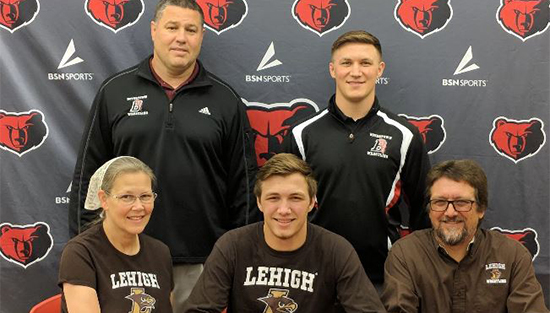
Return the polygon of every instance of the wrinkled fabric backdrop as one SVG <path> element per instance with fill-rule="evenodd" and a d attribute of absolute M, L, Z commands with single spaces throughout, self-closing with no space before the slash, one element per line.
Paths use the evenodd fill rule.
<path fill-rule="evenodd" d="M 269 153 L 277 152 L 290 123 L 300 117 L 326 107 L 328 99 L 335 90 L 328 71 L 331 44 L 343 31 L 365 29 L 380 38 L 387 67 L 378 82 L 377 93 L 382 105 L 406 117 L 421 130 L 433 163 L 458 158 L 472 158 L 483 166 L 489 178 L 490 200 L 484 223 L 485 228 L 497 228 L 525 244 L 532 253 L 537 275 L 548 299 L 550 287 L 549 152 L 547 137 L 550 111 L 549 94 L 549 0 L 370 0 L 198 0 L 205 10 L 207 29 L 200 58 L 207 68 L 231 84 L 243 99 L 256 134 L 255 143 L 259 163 L 263 164 Z M 45 0 L 0 1 L 0 157 L 1 161 L 0 218 L 0 312 L 27 312 L 36 303 L 59 292 L 56 282 L 60 252 L 68 239 L 67 214 L 68 193 L 84 124 L 94 96 L 103 79 L 134 64 L 151 54 L 150 25 L 156 1 L 142 0 L 81 0 L 77 1 Z"/>

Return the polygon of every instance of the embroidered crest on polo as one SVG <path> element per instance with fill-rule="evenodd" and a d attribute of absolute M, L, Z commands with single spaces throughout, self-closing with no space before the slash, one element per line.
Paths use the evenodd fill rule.
<path fill-rule="evenodd" d="M 370 137 L 376 138 L 373 146 L 367 151 L 367 155 L 372 156 L 388 159 L 388 154 L 387 156 L 386 152 L 389 142 L 392 138 L 392 136 L 376 134 L 374 133 L 370 133 Z"/>
<path fill-rule="evenodd" d="M 201 109 L 197 112 L 207 115 L 211 115 L 210 111 L 209 111 L 208 107 L 205 107 Z"/>
<path fill-rule="evenodd" d="M 144 110 L 143 109 L 144 104 L 144 100 L 147 99 L 147 95 L 140 95 L 142 96 L 129 97 L 128 96 L 127 101 L 131 101 L 130 106 L 129 112 L 126 114 L 129 116 L 133 116 L 148 115 L 148 111 Z"/>
<path fill-rule="evenodd" d="M 501 278 L 502 274 L 502 272 L 506 270 L 506 265 L 503 263 L 490 263 L 485 265 L 486 274 L 490 276 L 489 277 L 486 281 L 487 284 L 506 284 L 507 282 L 506 278 Z"/>

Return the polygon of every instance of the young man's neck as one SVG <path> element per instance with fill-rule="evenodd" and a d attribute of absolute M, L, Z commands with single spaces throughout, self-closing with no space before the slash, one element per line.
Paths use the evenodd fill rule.
<path fill-rule="evenodd" d="M 267 225 L 264 223 L 263 227 L 264 239 L 269 247 L 275 251 L 288 252 L 297 250 L 305 244 L 307 236 L 307 223 L 303 226 L 305 231 L 304 231 L 299 234 L 297 234 L 291 238 L 283 239 L 273 236 L 270 232 L 266 230 Z"/>
<path fill-rule="evenodd" d="M 162 80 L 168 84 L 173 88 L 177 88 L 186 81 L 187 81 L 192 74 L 196 65 L 196 61 L 191 63 L 189 67 L 182 71 L 171 71 L 159 65 L 158 64 L 159 60 L 153 57 L 151 64 L 155 72 Z"/>
<path fill-rule="evenodd" d="M 356 121 L 366 116 L 369 112 L 374 104 L 375 96 L 374 94 L 356 102 L 346 99 L 337 93 L 335 97 L 335 102 L 338 107 L 342 112 L 346 116 L 351 118 Z"/>

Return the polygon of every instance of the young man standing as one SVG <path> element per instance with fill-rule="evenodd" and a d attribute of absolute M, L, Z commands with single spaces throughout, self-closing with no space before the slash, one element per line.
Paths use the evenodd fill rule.
<path fill-rule="evenodd" d="M 264 221 L 230 231 L 219 239 L 205 264 L 204 271 L 184 306 L 184 312 L 219 312 L 227 306 L 229 312 L 362 312 L 385 312 L 376 291 L 366 275 L 352 246 L 344 238 L 307 222 L 307 217 L 314 205 L 317 185 L 307 164 L 292 154 L 279 154 L 269 159 L 259 171 L 254 191 L 257 198 L 257 203 L 264 216 Z"/>
<path fill-rule="evenodd" d="M 429 227 L 429 222 L 423 207 L 424 180 L 429 167 L 429 160 L 421 137 L 416 128 L 405 120 L 381 107 L 375 93 L 376 80 L 383 74 L 385 65 L 379 40 L 370 33 L 363 31 L 350 31 L 340 36 L 332 45 L 332 56 L 329 66 L 330 73 L 336 84 L 335 94 L 330 100 L 327 108 L 297 124 L 285 141 L 287 151 L 298 155 L 310 165 L 319 183 L 318 201 L 320 206 L 311 221 L 348 239 L 356 250 L 369 277 L 374 284 L 380 287 L 383 280 L 383 267 L 389 247 L 405 231 Z"/>

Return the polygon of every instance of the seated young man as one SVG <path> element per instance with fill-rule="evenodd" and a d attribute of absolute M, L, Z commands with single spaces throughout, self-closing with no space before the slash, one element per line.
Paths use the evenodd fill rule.
<path fill-rule="evenodd" d="M 184 306 L 184 312 L 221 312 L 226 306 L 230 312 L 385 312 L 377 293 L 367 276 L 353 247 L 342 237 L 317 226 L 308 223 L 307 216 L 314 206 L 317 186 L 310 167 L 302 160 L 291 154 L 278 154 L 273 157 L 259 170 L 254 191 L 259 209 L 263 212 L 264 221 L 227 232 L 219 239 L 205 264 L 204 271 Z"/>

